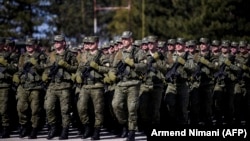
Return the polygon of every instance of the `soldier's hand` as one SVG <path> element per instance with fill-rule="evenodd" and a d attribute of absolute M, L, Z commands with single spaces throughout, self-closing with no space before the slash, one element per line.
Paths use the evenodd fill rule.
<path fill-rule="evenodd" d="M 76 82 L 81 84 L 83 82 L 82 79 L 81 75 L 80 74 L 76 74 Z"/>
<path fill-rule="evenodd" d="M 125 63 L 132 67 L 134 66 L 134 60 L 129 58 L 126 58 L 125 61 Z"/>
<path fill-rule="evenodd" d="M 18 75 L 16 74 L 14 74 L 12 79 L 14 83 L 20 84 L 18 83 L 20 83 L 20 79 Z"/>
<path fill-rule="evenodd" d="M 177 60 L 180 64 L 184 65 L 185 64 L 185 60 L 181 57 L 178 57 Z"/>
<path fill-rule="evenodd" d="M 0 64 L 4 65 L 2 66 L 7 66 L 8 63 L 7 60 L 2 57 L 0 57 Z"/>
<path fill-rule="evenodd" d="M 245 70 L 249 70 L 249 67 L 245 65 L 242 65 L 242 69 Z"/>
<path fill-rule="evenodd" d="M 47 82 L 48 80 L 48 74 L 44 73 L 42 75 L 42 80 L 43 82 Z"/>
<path fill-rule="evenodd" d="M 33 57 L 31 58 L 29 59 L 31 60 L 29 60 L 31 64 L 35 66 L 36 64 L 37 66 L 37 60 Z"/>
<path fill-rule="evenodd" d="M 109 77 L 107 76 L 109 75 L 105 75 L 104 80 L 103 79 L 104 83 L 109 84 L 111 83 L 111 81 Z"/>
<path fill-rule="evenodd" d="M 223 62 L 228 66 L 230 66 L 231 65 L 231 61 L 227 59 Z"/>
<path fill-rule="evenodd" d="M 93 69 L 98 70 L 99 68 L 99 66 L 96 62 L 92 61 L 90 63 L 90 67 L 95 68 Z"/>
<path fill-rule="evenodd" d="M 74 72 L 73 74 L 72 72 L 71 77 L 72 82 L 75 82 L 76 78 L 76 74 Z"/>
<path fill-rule="evenodd" d="M 70 66 L 66 61 L 62 60 L 61 59 L 58 63 L 58 65 L 64 67 L 64 68 L 68 68 Z"/>
<path fill-rule="evenodd" d="M 109 70 L 108 75 L 109 79 L 113 82 L 116 81 L 116 77 L 117 78 L 114 72 L 110 71 Z"/>
<path fill-rule="evenodd" d="M 200 62 L 203 64 L 207 65 L 207 67 L 210 63 L 208 60 L 203 57 L 201 57 L 199 61 Z"/>
<path fill-rule="evenodd" d="M 161 57 L 160 56 L 158 52 L 156 52 L 153 54 L 153 58 L 156 60 L 157 60 Z"/>

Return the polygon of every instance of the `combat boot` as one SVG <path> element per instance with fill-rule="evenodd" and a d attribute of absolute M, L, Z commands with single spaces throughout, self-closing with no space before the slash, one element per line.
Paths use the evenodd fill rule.
<path fill-rule="evenodd" d="M 122 130 L 121 137 L 123 138 L 127 137 L 128 133 L 128 129 L 127 126 L 124 126 Z"/>
<path fill-rule="evenodd" d="M 64 128 L 63 128 L 62 132 L 59 138 L 59 140 L 63 140 L 68 139 L 68 127 Z"/>
<path fill-rule="evenodd" d="M 127 138 L 126 141 L 135 141 L 135 131 L 134 130 L 130 130 Z"/>
<path fill-rule="evenodd" d="M 36 139 L 37 137 L 37 128 L 32 128 L 32 130 L 30 134 L 29 139 Z"/>
<path fill-rule="evenodd" d="M 82 139 L 86 139 L 86 138 L 90 137 L 90 132 L 91 134 L 90 127 L 89 125 L 85 125 L 84 128 L 84 132 L 82 138 Z"/>
<path fill-rule="evenodd" d="M 54 125 L 53 124 L 50 128 L 50 132 L 49 130 L 47 139 L 51 139 L 55 137 L 57 133 L 57 127 Z"/>
<path fill-rule="evenodd" d="M 9 138 L 10 137 L 10 133 L 9 128 L 8 126 L 3 126 L 2 135 L 1 133 L 1 138 Z"/>
<path fill-rule="evenodd" d="M 19 133 L 19 137 L 22 138 L 26 136 L 27 136 L 27 126 L 25 125 L 21 125 Z"/>
<path fill-rule="evenodd" d="M 100 128 L 95 128 L 93 135 L 91 138 L 91 140 L 99 140 L 100 138 Z"/>

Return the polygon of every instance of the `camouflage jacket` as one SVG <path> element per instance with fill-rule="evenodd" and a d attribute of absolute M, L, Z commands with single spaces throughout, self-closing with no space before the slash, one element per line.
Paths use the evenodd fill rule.
<path fill-rule="evenodd" d="M 23 88 L 28 89 L 41 89 L 41 76 L 44 70 L 46 61 L 46 56 L 44 53 L 36 52 L 35 52 L 31 55 L 30 55 L 26 52 L 20 56 L 18 64 L 18 73 L 17 73 L 20 78 L 20 83 Z M 37 64 L 33 65 L 30 61 L 32 59 L 36 60 Z"/>
<path fill-rule="evenodd" d="M 76 71 L 78 66 L 77 58 L 76 60 L 76 55 L 70 51 L 66 49 L 63 53 L 60 54 L 55 51 L 51 52 L 48 57 L 46 63 L 46 68 L 44 73 L 46 73 L 49 77 L 50 81 L 49 86 L 49 88 L 54 89 L 60 89 L 71 88 L 73 84 L 72 77 L 72 73 L 73 75 Z M 67 68 L 59 66 L 58 63 L 61 59 L 62 60 L 66 62 L 69 66 Z"/>
<path fill-rule="evenodd" d="M 12 77 L 14 73 L 18 71 L 18 65 L 17 67 L 19 55 L 18 54 L 13 52 L 13 53 L 8 52 L 4 51 L 3 51 L 1 52 L 0 53 L 0 57 L 1 57 L 6 60 L 7 60 L 7 66 L 5 66 L 1 64 L 0 67 L 0 78 L 1 84 L 0 82 L 0 87 L 9 87 L 11 85 L 12 81 Z"/>

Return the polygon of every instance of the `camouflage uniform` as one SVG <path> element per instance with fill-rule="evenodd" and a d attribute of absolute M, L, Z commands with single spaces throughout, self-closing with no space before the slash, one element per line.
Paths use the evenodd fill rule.
<path fill-rule="evenodd" d="M 26 41 L 26 48 L 32 48 L 33 50 L 31 53 L 27 52 L 21 55 L 19 59 L 19 71 L 14 75 L 17 75 L 20 79 L 20 83 L 17 89 L 17 108 L 19 119 L 19 123 L 21 124 L 20 137 L 22 137 L 26 136 L 27 132 L 29 116 L 28 115 L 29 106 L 30 104 L 31 114 L 31 121 L 33 130 L 30 136 L 30 138 L 36 138 L 36 134 L 38 126 L 40 121 L 41 102 L 42 97 L 41 76 L 44 70 L 44 65 L 46 62 L 46 55 L 35 51 L 36 40 L 32 38 L 28 38 Z"/>
<path fill-rule="evenodd" d="M 165 65 L 163 61 L 163 58 L 161 58 L 161 53 L 156 50 L 157 48 L 157 37 L 155 36 L 148 36 L 149 47 L 149 51 L 145 53 L 141 53 L 145 55 L 145 60 L 143 61 L 148 67 L 142 78 L 142 83 L 140 91 L 140 97 L 139 112 L 141 115 L 141 119 L 140 121 L 144 127 L 144 131 L 148 134 L 151 133 L 151 128 L 159 128 L 160 122 L 160 108 L 161 104 L 164 85 L 163 83 L 164 77 L 163 73 L 161 72 L 162 68 L 165 68 Z"/>
<path fill-rule="evenodd" d="M 101 128 L 103 124 L 104 106 L 104 92 L 103 75 L 109 71 L 108 67 L 105 67 L 104 64 L 105 59 L 101 51 L 100 52 L 97 48 L 99 40 L 97 36 L 89 36 L 88 42 L 92 48 L 93 44 L 96 48 L 86 52 L 82 54 L 81 62 L 80 63 L 76 74 L 78 83 L 81 78 L 82 78 L 82 84 L 83 84 L 79 95 L 79 99 L 77 105 L 79 115 L 82 123 L 85 127 L 85 131 L 82 138 L 86 138 L 90 136 L 90 123 L 89 119 L 90 119 L 88 111 L 89 107 L 89 103 L 90 99 L 93 104 L 95 116 L 94 126 L 95 130 L 92 139 L 97 140 L 95 139 L 99 139 L 99 135 L 100 129 Z"/>
<path fill-rule="evenodd" d="M 57 128 L 56 126 L 59 121 L 58 117 L 56 114 L 56 104 L 59 100 L 62 121 L 62 125 L 63 129 L 61 134 L 60 139 L 67 139 L 68 137 L 68 129 L 70 122 L 70 117 L 71 95 L 71 89 L 73 85 L 71 78 L 72 78 L 72 74 L 73 72 L 74 74 L 77 69 L 78 64 L 76 58 L 76 57 L 73 53 L 66 49 L 62 49 L 60 53 L 57 53 L 57 49 L 55 47 L 55 50 L 49 54 L 49 56 L 47 60 L 48 69 L 46 69 L 43 75 L 43 81 L 49 81 L 49 84 L 46 93 L 44 105 L 46 112 L 48 123 L 51 127 L 47 138 L 50 139 L 54 137 L 57 132 Z M 62 44 L 65 48 L 66 44 L 65 39 L 63 35 L 56 35 L 54 38 L 55 44 Z"/>
<path fill-rule="evenodd" d="M 249 64 L 248 64 L 250 60 L 249 59 L 249 55 L 247 52 L 247 45 L 246 41 L 240 41 L 239 44 L 239 54 L 236 55 L 235 61 L 236 67 L 237 65 L 240 69 L 240 71 L 237 75 L 237 79 L 234 90 L 234 112 L 235 124 L 236 124 L 240 125 L 242 120 L 244 120 L 245 109 L 246 105 L 244 105 L 246 102 L 247 97 L 246 96 L 248 87 L 247 87 L 249 84 L 245 82 L 249 79 Z"/>
<path fill-rule="evenodd" d="M 228 124 L 232 124 L 233 120 L 233 111 L 234 109 L 233 104 L 233 100 L 235 84 L 237 79 L 237 74 L 239 70 L 239 66 L 238 68 L 234 63 L 235 63 L 235 56 L 233 56 L 226 52 L 223 52 L 224 50 L 228 50 L 228 49 L 230 45 L 229 41 L 223 41 L 221 46 L 222 46 L 222 53 L 220 57 L 219 58 L 219 63 L 218 61 L 220 68 L 218 69 L 220 70 L 215 73 L 216 82 L 215 87 L 216 90 L 221 92 L 221 99 L 218 104 L 217 110 L 220 110 L 219 115 L 217 115 L 217 117 L 220 116 L 219 119 L 220 120 L 221 120 L 221 116 L 224 116 L 224 122 Z"/>
<path fill-rule="evenodd" d="M 17 61 L 11 53 L 12 52 L 4 51 L 3 47 L 4 47 L 6 42 L 5 39 L 6 38 L 0 38 L 0 44 L 1 48 L 0 55 L 0 82 L 1 80 L 0 87 L 0 111 L 2 128 L 1 138 L 8 138 L 10 133 L 9 129 L 10 123 L 10 119 L 9 115 L 10 113 L 9 109 L 10 103 L 9 103 L 11 99 L 10 94 L 12 93 L 9 93 L 11 88 L 12 80 L 12 76 L 17 70 Z"/>
<path fill-rule="evenodd" d="M 123 127 L 124 131 L 122 135 L 124 137 L 125 137 L 127 133 L 127 128 L 129 131 L 128 140 L 136 138 L 135 137 L 135 130 L 137 130 L 137 117 L 138 99 L 140 87 L 139 75 L 137 74 L 146 69 L 146 65 L 141 62 L 143 58 L 144 57 L 140 54 L 136 53 L 136 49 L 132 47 L 131 42 L 132 44 L 132 32 L 128 31 L 124 31 L 122 35 L 122 40 L 125 47 L 117 53 L 114 59 L 114 64 L 113 66 L 117 68 L 117 74 L 119 81 L 116 88 L 115 87 L 115 92 L 112 103 L 112 106 L 114 110 L 115 115 L 119 122 Z M 123 66 L 125 66 L 123 73 L 120 69 L 119 71 L 119 67 L 118 63 L 122 61 Z"/>
<path fill-rule="evenodd" d="M 188 52 L 182 51 L 185 46 L 185 39 L 181 38 L 177 38 L 176 52 L 172 55 L 172 58 L 168 57 L 169 66 L 170 70 L 167 71 L 166 77 L 168 84 L 166 92 L 166 96 L 169 94 L 173 95 L 172 99 L 172 103 L 170 111 L 175 111 L 176 114 L 175 118 L 177 118 L 177 123 L 181 125 L 186 125 L 188 121 L 188 111 L 189 97 L 188 76 L 187 71 L 188 69 L 192 69 L 187 60 L 188 56 Z M 180 48 L 180 45 L 182 49 L 178 52 L 177 48 Z"/>

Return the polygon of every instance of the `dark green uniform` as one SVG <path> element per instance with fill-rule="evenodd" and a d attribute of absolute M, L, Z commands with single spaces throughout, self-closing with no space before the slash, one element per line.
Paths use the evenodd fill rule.
<path fill-rule="evenodd" d="M 9 133 L 10 119 L 9 115 L 10 111 L 8 110 L 10 99 L 10 94 L 9 92 L 11 87 L 12 81 L 12 76 L 17 70 L 17 59 L 13 58 L 14 57 L 11 52 L 10 52 L 3 50 L 4 45 L 5 43 L 5 39 L 3 38 L 1 38 L 0 44 L 1 48 L 0 55 L 0 108 L 1 123 L 3 128 L 2 131 L 1 138 L 5 138 L 9 137 Z"/>
<path fill-rule="evenodd" d="M 73 85 L 73 83 L 71 79 L 72 75 L 72 73 L 75 73 L 77 69 L 78 64 L 76 58 L 76 57 L 73 53 L 66 49 L 62 49 L 60 53 L 59 52 L 58 53 L 56 47 L 54 51 L 50 53 L 48 60 L 47 58 L 48 69 L 44 71 L 43 77 L 43 81 L 46 81 L 47 76 L 48 78 L 49 84 L 48 88 L 46 92 L 44 107 L 45 108 L 47 117 L 48 123 L 51 127 L 51 129 L 48 135 L 48 139 L 50 139 L 54 137 L 57 131 L 56 124 L 61 121 L 60 120 L 58 115 L 56 115 L 56 104 L 58 100 L 60 104 L 61 119 L 63 129 L 60 138 L 63 139 L 67 139 L 68 137 L 68 129 L 70 122 L 70 117 L 71 95 L 71 89 Z M 62 44 L 66 45 L 65 38 L 61 35 L 56 35 L 54 39 L 57 45 L 58 44 Z"/>
<path fill-rule="evenodd" d="M 138 103 L 138 99 L 140 88 L 139 74 L 140 74 L 142 70 L 145 70 L 146 66 L 143 62 L 142 64 L 143 56 L 139 55 L 141 54 L 136 53 L 136 49 L 132 47 L 131 38 L 132 33 L 129 31 L 124 31 L 122 37 L 123 43 L 124 45 L 124 42 L 128 43 L 125 48 L 117 53 L 114 59 L 114 67 L 117 68 L 116 73 L 119 80 L 115 89 L 114 97 L 113 98 L 112 105 L 115 115 L 118 120 L 118 121 L 123 127 L 125 132 L 124 136 L 127 132 L 127 128 L 130 132 L 129 133 L 128 139 L 134 139 L 135 135 L 135 131 L 137 130 L 137 115 Z M 123 62 L 119 64 L 121 64 L 125 66 L 123 71 L 118 68 L 120 68 L 118 64 L 119 62 Z"/>

